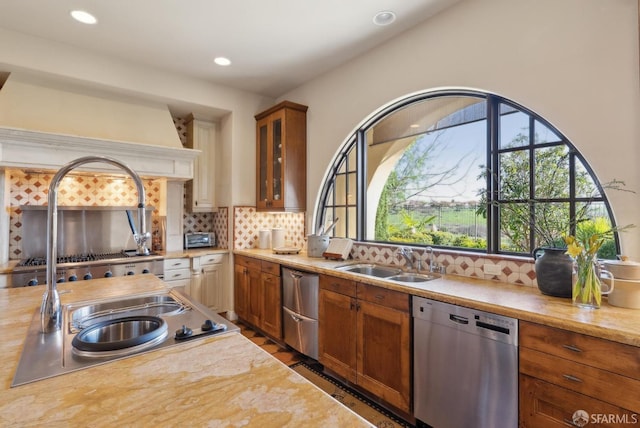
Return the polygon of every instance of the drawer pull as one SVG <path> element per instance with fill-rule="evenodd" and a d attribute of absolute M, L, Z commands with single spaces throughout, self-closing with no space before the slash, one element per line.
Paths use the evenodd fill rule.
<path fill-rule="evenodd" d="M 571 381 L 575 382 L 582 383 L 582 380 L 579 378 L 568 374 L 564 374 L 563 377 L 568 380 Z"/>
<path fill-rule="evenodd" d="M 179 266 L 183 263 L 179 262 L 176 262 L 175 264 L 174 262 L 172 266 Z"/>
<path fill-rule="evenodd" d="M 173 274 L 173 278 L 180 277 L 182 276 L 182 274 L 176 273 L 177 274 Z"/>
<path fill-rule="evenodd" d="M 379 300 L 383 300 L 385 297 L 385 296 L 381 294 L 377 294 L 376 293 L 375 298 Z"/>
<path fill-rule="evenodd" d="M 573 345 L 566 344 L 562 345 L 565 349 L 575 352 L 580 353 L 583 351 L 581 349 Z"/>

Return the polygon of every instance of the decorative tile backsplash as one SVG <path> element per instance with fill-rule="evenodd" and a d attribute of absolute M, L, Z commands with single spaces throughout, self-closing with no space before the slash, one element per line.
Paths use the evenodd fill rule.
<path fill-rule="evenodd" d="M 63 178 L 58 189 L 58 205 L 63 206 L 137 206 L 137 193 L 135 185 L 129 177 L 118 177 L 72 174 Z M 22 254 L 21 236 L 22 222 L 22 216 L 21 205 L 29 205 L 44 206 L 48 205 L 48 189 L 54 174 L 47 172 L 32 172 L 12 169 L 5 171 L 9 185 L 9 214 L 10 220 L 9 243 L 9 253 L 11 259 L 20 259 Z M 162 186 L 161 179 L 143 179 L 147 204 L 156 208 L 152 214 L 152 232 L 159 228 L 158 213 L 157 209 L 162 203 L 160 190 Z"/>
<path fill-rule="evenodd" d="M 118 177 L 72 174 L 63 178 L 58 189 L 58 206 L 137 206 L 137 193 L 135 185 L 129 177 Z M 9 253 L 11 259 L 22 259 L 21 231 L 22 225 L 22 216 L 21 205 L 47 206 L 48 202 L 48 189 L 54 173 L 46 172 L 33 172 L 13 169 L 5 171 L 9 185 L 10 211 Z M 219 247 L 228 249 L 228 208 L 222 207 L 215 213 L 184 213 L 184 232 L 215 232 Z M 160 220 L 158 209 L 164 203 L 161 191 L 162 179 L 143 179 L 146 197 L 146 204 L 156 208 L 152 214 L 151 232 L 155 236 L 160 227 Z"/>
<path fill-rule="evenodd" d="M 446 273 L 485 279 L 514 284 L 533 287 L 537 286 L 534 264 L 530 259 L 524 258 L 486 255 L 448 250 L 434 249 L 434 263 L 439 267 L 443 267 Z M 400 246 L 355 242 L 351 252 L 351 257 L 356 260 L 399 266 L 403 268 L 408 267 L 405 259 L 399 252 Z M 423 248 L 411 247 L 415 256 L 419 256 L 424 271 L 429 269 L 429 254 Z M 500 274 L 496 275 L 484 273 L 485 265 L 498 265 Z"/>
<path fill-rule="evenodd" d="M 257 212 L 255 207 L 234 206 L 234 222 L 233 227 L 234 249 L 248 249 L 257 247 L 259 230 L 271 229 L 277 227 L 281 227 L 285 229 L 285 246 L 289 246 L 298 248 L 302 248 L 306 246 L 305 235 L 305 213 L 269 213 Z"/>

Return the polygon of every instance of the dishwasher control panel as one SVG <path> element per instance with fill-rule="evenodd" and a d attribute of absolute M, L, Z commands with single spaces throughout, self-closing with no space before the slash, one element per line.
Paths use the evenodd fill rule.
<path fill-rule="evenodd" d="M 415 296 L 413 298 L 413 317 L 471 333 L 484 336 L 488 338 L 506 343 L 517 345 L 518 331 L 518 323 L 517 319 L 442 302 Z"/>

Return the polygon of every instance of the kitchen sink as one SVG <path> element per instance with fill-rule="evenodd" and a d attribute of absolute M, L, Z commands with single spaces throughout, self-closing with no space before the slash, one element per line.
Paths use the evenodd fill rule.
<path fill-rule="evenodd" d="M 119 359 L 172 346 L 178 346 L 184 342 L 222 333 L 238 332 L 239 328 L 205 306 L 178 290 L 166 291 L 68 304 L 62 307 L 62 329 L 49 333 L 41 333 L 40 328 L 40 308 L 36 309 L 29 328 L 18 366 L 11 387 L 16 386 L 105 363 Z"/>
<path fill-rule="evenodd" d="M 336 269 L 347 272 L 356 273 L 382 278 L 387 278 L 402 273 L 401 269 L 388 266 L 373 264 L 363 264 L 353 264 L 338 266 Z"/>
<path fill-rule="evenodd" d="M 440 278 L 440 275 L 432 273 L 414 273 L 404 272 L 402 269 L 389 266 L 381 265 L 370 263 L 360 263 L 358 264 L 349 264 L 336 267 L 336 269 L 347 272 L 356 273 L 399 282 L 412 283 L 421 283 L 431 281 Z"/>
<path fill-rule="evenodd" d="M 407 273 L 396 275 L 386 278 L 386 279 L 400 282 L 413 283 L 419 283 L 431 281 L 440 278 L 440 275 L 429 273 L 431 274 Z"/>

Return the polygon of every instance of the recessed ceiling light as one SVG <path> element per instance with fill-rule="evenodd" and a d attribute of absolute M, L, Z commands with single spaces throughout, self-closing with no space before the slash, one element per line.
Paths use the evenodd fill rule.
<path fill-rule="evenodd" d="M 394 22 L 396 18 L 396 14 L 392 11 L 379 11 L 373 18 L 373 23 L 380 26 L 385 26 L 390 24 Z"/>
<path fill-rule="evenodd" d="M 228 58 L 222 57 L 216 57 L 214 60 L 214 61 L 217 65 L 224 66 L 228 66 L 232 63 L 231 62 Z"/>
<path fill-rule="evenodd" d="M 85 11 L 79 10 L 75 10 L 70 12 L 71 16 L 76 20 L 82 23 L 87 24 L 93 24 L 97 23 L 97 19 L 92 15 L 89 13 Z"/>

